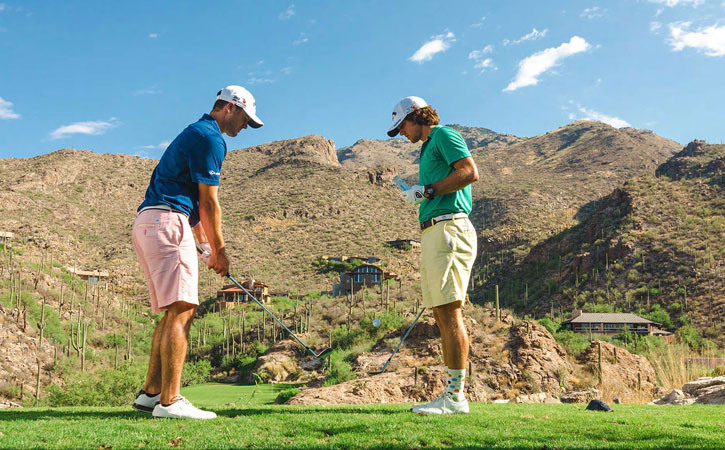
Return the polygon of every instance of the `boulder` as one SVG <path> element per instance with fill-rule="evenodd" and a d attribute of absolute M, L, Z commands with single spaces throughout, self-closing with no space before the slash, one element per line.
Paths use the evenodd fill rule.
<path fill-rule="evenodd" d="M 654 370 L 648 360 L 643 356 L 632 354 L 625 349 L 603 341 L 593 341 L 589 347 L 577 358 L 580 363 L 596 374 L 598 370 L 599 356 L 599 345 L 601 345 L 602 365 L 602 378 L 607 388 L 619 397 L 625 400 L 629 397 L 634 397 L 641 393 L 653 394 L 656 386 L 656 378 Z"/>
<path fill-rule="evenodd" d="M 725 404 L 725 385 L 719 384 L 704 388 L 697 391 L 697 398 L 695 403 L 700 404 L 709 404 L 720 405 Z"/>
<path fill-rule="evenodd" d="M 534 394 L 528 394 L 517 396 L 514 401 L 516 403 L 561 403 L 559 399 L 550 394 L 546 392 L 541 392 Z"/>
<path fill-rule="evenodd" d="M 695 399 L 688 396 L 679 389 L 676 389 L 664 396 L 659 399 L 652 402 L 649 404 L 662 405 L 686 405 L 694 403 Z"/>
<path fill-rule="evenodd" d="M 689 395 L 693 395 L 697 396 L 697 391 L 706 388 L 717 385 L 725 384 L 725 376 L 721 376 L 719 377 L 702 377 L 690 382 L 684 384 L 682 390 Z"/>
<path fill-rule="evenodd" d="M 556 341 L 546 328 L 534 321 L 525 321 L 520 324 L 511 326 L 510 339 L 507 345 L 510 355 L 510 361 L 512 366 L 520 371 L 518 378 L 538 386 L 529 386 L 533 389 L 537 389 L 553 394 L 559 394 L 562 384 L 566 385 L 568 376 L 572 373 L 572 367 L 566 359 L 566 352 Z"/>
<path fill-rule="evenodd" d="M 563 403 L 587 403 L 592 400 L 601 398 L 603 392 L 597 389 L 591 388 L 586 390 L 580 391 L 570 392 L 565 394 L 560 397 L 560 401 Z"/>

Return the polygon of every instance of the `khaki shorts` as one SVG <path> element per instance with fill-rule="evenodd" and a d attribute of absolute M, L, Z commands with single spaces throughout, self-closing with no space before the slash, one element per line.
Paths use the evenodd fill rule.
<path fill-rule="evenodd" d="M 477 237 L 476 232 L 468 217 L 439 222 L 423 231 L 421 239 L 421 276 L 423 303 L 424 307 L 434 307 L 458 301 L 465 302 L 466 294 L 472 268 L 477 252 Z"/>
<path fill-rule="evenodd" d="M 143 269 L 149 290 L 151 310 L 156 313 L 168 310 L 169 306 L 178 301 L 198 305 L 198 264 L 195 243 L 187 217 L 181 213 L 158 210 L 145 210 L 138 214 L 133 224 L 132 237 L 138 260 Z"/>

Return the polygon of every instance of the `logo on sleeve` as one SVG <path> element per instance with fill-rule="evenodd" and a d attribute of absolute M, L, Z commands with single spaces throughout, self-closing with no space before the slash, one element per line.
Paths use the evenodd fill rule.
<path fill-rule="evenodd" d="M 209 174 L 213 176 L 220 176 L 220 172 L 216 172 L 213 170 L 209 170 Z"/>

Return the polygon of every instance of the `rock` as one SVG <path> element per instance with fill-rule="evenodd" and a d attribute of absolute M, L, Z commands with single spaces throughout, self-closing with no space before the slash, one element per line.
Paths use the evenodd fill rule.
<path fill-rule="evenodd" d="M 563 403 L 587 403 L 592 400 L 602 396 L 602 391 L 597 389 L 591 388 L 586 390 L 580 391 L 570 392 L 565 394 L 560 397 L 560 401 Z"/>
<path fill-rule="evenodd" d="M 492 403 L 501 404 L 505 404 L 510 402 L 510 400 L 506 399 L 497 399 L 492 401 L 494 402 Z"/>
<path fill-rule="evenodd" d="M 684 384 L 682 391 L 690 395 L 696 395 L 696 392 L 702 389 L 712 386 L 716 385 L 725 384 L 725 376 L 721 376 L 719 377 L 702 377 L 690 382 Z"/>
<path fill-rule="evenodd" d="M 518 396 L 514 400 L 515 403 L 561 403 L 559 399 L 550 394 L 546 392 L 541 392 L 534 394 L 527 394 Z"/>
<path fill-rule="evenodd" d="M 553 394 L 558 394 L 562 384 L 566 384 L 566 380 L 572 371 L 572 367 L 566 359 L 566 352 L 555 340 L 551 334 L 546 328 L 534 321 L 525 321 L 520 324 L 512 326 L 510 333 L 511 339 L 507 346 L 511 355 L 511 365 L 521 370 L 518 378 L 539 386 L 531 386 L 531 388 L 539 388 L 543 391 Z"/>
<path fill-rule="evenodd" d="M 619 397 L 615 397 L 613 400 L 613 403 L 617 404 L 621 404 L 622 402 L 620 398 Z"/>
<path fill-rule="evenodd" d="M 594 373 L 598 372 L 599 345 L 601 345 L 603 379 L 609 390 L 619 397 L 625 400 L 629 397 L 636 397 L 642 393 L 653 394 L 656 386 L 656 379 L 654 371 L 650 363 L 645 357 L 633 354 L 624 349 L 602 341 L 593 341 L 589 347 L 579 356 L 578 361 Z"/>
<path fill-rule="evenodd" d="M 613 411 L 609 405 L 604 402 L 600 400 L 594 400 L 590 401 L 585 409 L 587 410 L 594 411 L 613 412 Z"/>
<path fill-rule="evenodd" d="M 720 384 L 718 385 L 714 385 L 697 391 L 697 398 L 695 403 L 700 404 L 707 404 L 720 405 L 725 404 L 725 385 Z"/>
<path fill-rule="evenodd" d="M 23 408 L 23 406 L 14 402 L 10 401 L 3 401 L 5 402 L 0 402 L 0 409 L 17 408 Z"/>
<path fill-rule="evenodd" d="M 660 405 L 686 405 L 691 404 L 695 402 L 694 398 L 689 397 L 679 389 L 676 389 L 659 399 L 652 402 L 649 404 Z"/>

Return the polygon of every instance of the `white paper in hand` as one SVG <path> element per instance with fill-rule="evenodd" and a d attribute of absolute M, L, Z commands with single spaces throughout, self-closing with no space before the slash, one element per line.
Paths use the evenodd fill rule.
<path fill-rule="evenodd" d="M 399 175 L 397 175 L 393 178 L 393 182 L 403 191 L 409 190 L 411 187 L 408 183 L 403 180 Z"/>

